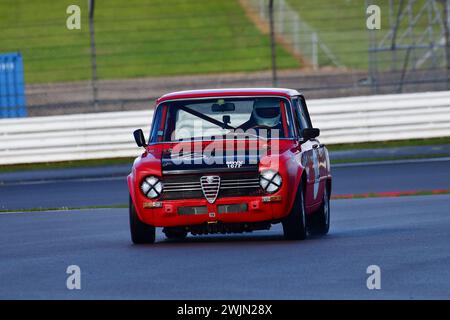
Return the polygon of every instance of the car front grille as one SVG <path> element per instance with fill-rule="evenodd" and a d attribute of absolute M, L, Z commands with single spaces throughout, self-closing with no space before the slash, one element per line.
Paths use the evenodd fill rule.
<path fill-rule="evenodd" d="M 227 197 L 254 196 L 261 195 L 263 192 L 259 184 L 259 177 L 258 173 L 252 172 L 244 172 L 240 173 L 230 173 L 216 174 L 215 176 L 220 177 L 220 186 L 218 192 L 217 199 Z M 208 175 L 194 174 L 185 175 L 167 176 L 163 177 L 163 189 L 162 200 L 198 199 L 205 198 L 202 188 L 201 178 Z"/>

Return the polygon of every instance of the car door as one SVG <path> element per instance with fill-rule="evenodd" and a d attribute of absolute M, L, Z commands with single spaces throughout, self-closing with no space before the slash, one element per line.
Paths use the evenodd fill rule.
<path fill-rule="evenodd" d="M 306 172 L 307 182 L 306 180 L 305 203 L 307 207 L 311 207 L 320 202 L 319 192 L 320 180 L 319 153 L 320 143 L 314 139 L 304 141 L 301 145 L 302 159 Z M 293 100 L 294 110 L 294 114 L 298 135 L 301 140 L 301 130 L 303 129 L 312 127 L 302 107 L 302 98 L 298 97 Z"/>
<path fill-rule="evenodd" d="M 314 178 L 315 176 L 313 191 L 313 202 L 316 203 L 322 200 L 324 188 L 326 187 L 326 180 L 328 176 L 328 160 L 327 162 L 328 156 L 327 151 L 324 144 L 321 144 L 318 138 L 315 138 L 311 140 L 313 150 L 314 172 L 315 170 Z M 308 128 L 313 128 L 312 122 L 309 114 L 306 102 L 303 96 L 300 96 L 298 100 L 298 109 L 300 114 L 300 118 L 304 126 Z"/>
<path fill-rule="evenodd" d="M 318 144 L 311 140 L 304 141 L 300 144 L 302 156 L 302 163 L 305 169 L 306 175 L 305 203 L 308 208 L 313 205 L 315 201 L 315 194 L 317 197 L 317 190 L 315 190 L 315 184 L 316 180 L 319 176 L 319 171 L 317 155 L 316 149 L 318 146 Z M 294 118 L 297 135 L 298 139 L 302 141 L 302 129 L 306 128 L 307 125 L 302 118 L 299 106 L 300 102 L 298 97 L 293 99 Z"/>

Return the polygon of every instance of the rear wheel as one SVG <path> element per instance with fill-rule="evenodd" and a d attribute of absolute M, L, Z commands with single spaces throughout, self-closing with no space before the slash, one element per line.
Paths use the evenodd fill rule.
<path fill-rule="evenodd" d="M 311 233 L 317 235 L 324 235 L 328 233 L 330 225 L 330 198 L 327 186 L 325 188 L 323 195 L 323 199 L 321 208 L 316 212 L 312 213 L 310 224 L 309 222 Z"/>
<path fill-rule="evenodd" d="M 287 240 L 301 240 L 305 239 L 307 235 L 306 224 L 306 215 L 304 201 L 303 189 L 300 185 L 297 192 L 294 204 L 290 213 L 282 222 L 283 227 L 284 235 Z"/>
<path fill-rule="evenodd" d="M 136 212 L 133 202 L 130 196 L 129 205 L 129 217 L 131 237 L 133 244 L 149 244 L 154 243 L 155 239 L 155 227 L 144 223 L 140 220 Z"/>
<path fill-rule="evenodd" d="M 163 231 L 168 239 L 181 240 L 185 239 L 187 235 L 187 231 L 183 229 L 179 228 L 164 228 Z"/>

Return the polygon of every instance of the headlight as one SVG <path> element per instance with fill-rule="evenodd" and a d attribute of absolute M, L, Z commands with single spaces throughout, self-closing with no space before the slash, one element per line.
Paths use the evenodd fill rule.
<path fill-rule="evenodd" d="M 271 193 L 278 191 L 281 186 L 282 182 L 282 179 L 278 172 L 274 170 L 270 169 L 269 170 L 265 170 L 261 172 L 260 179 L 260 184 L 264 191 Z"/>
<path fill-rule="evenodd" d="M 157 177 L 153 176 L 147 176 L 143 181 L 141 185 L 141 189 L 145 196 L 151 199 L 156 198 L 160 196 L 163 188 L 162 182 Z"/>

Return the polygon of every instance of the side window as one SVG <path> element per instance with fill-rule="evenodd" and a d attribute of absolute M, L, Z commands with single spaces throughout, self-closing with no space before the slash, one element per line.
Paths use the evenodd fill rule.
<path fill-rule="evenodd" d="M 311 120 L 307 106 L 305 101 L 303 97 L 300 97 L 299 100 L 299 106 L 306 124 L 307 124 L 308 128 L 313 128 Z"/>
<path fill-rule="evenodd" d="M 295 108 L 300 127 L 300 131 L 302 129 L 308 128 L 312 128 L 311 120 L 310 119 L 304 99 L 300 97 L 301 98 L 297 98 L 294 100 Z"/>
<path fill-rule="evenodd" d="M 161 111 L 162 107 L 158 107 L 155 111 L 155 114 L 153 118 L 150 135 L 149 140 L 149 142 L 153 143 L 158 142 L 158 133 L 161 122 Z"/>
<path fill-rule="evenodd" d="M 296 98 L 292 100 L 293 118 L 296 134 L 297 137 L 301 137 L 301 126 L 299 118 L 298 105 L 298 98 Z"/>
<path fill-rule="evenodd" d="M 164 141 L 166 141 L 168 135 L 170 138 L 171 128 L 166 128 L 166 124 L 169 122 L 168 119 L 171 115 L 170 108 L 166 105 L 159 105 L 155 111 L 155 115 L 152 123 L 149 142 L 154 143 Z"/>
<path fill-rule="evenodd" d="M 293 118 L 291 112 L 291 105 L 292 103 L 285 100 L 282 100 L 283 104 L 284 102 L 284 107 L 287 114 L 286 118 L 287 132 L 287 136 L 283 135 L 284 138 L 291 138 L 295 136 L 295 130 L 293 126 L 292 121 Z"/>

